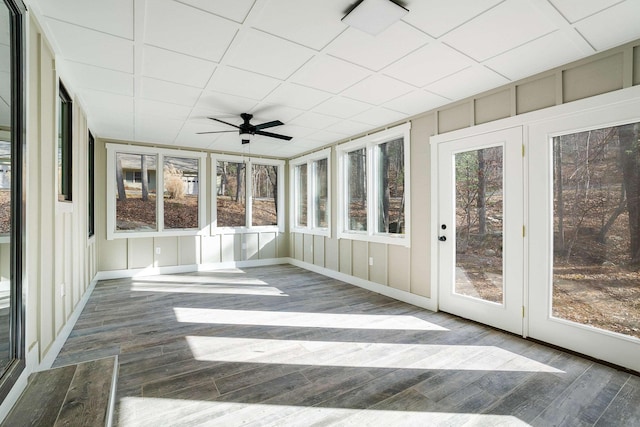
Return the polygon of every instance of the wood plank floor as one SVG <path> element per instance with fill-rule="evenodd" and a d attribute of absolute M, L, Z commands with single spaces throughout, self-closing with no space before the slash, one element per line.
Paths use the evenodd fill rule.
<path fill-rule="evenodd" d="M 290 265 L 100 281 L 54 365 L 58 366 L 115 355 L 119 356 L 118 386 L 114 423 L 121 426 L 267 425 L 280 426 L 339 425 L 510 425 L 568 425 L 629 426 L 640 425 L 640 377 L 442 313 L 433 313 Z"/>

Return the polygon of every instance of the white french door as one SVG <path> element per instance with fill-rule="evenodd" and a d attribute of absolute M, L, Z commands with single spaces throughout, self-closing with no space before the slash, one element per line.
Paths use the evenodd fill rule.
<path fill-rule="evenodd" d="M 640 138 L 640 99 L 636 98 L 533 124 L 529 128 L 529 230 L 529 336 L 640 372 L 640 273 L 637 268 L 638 246 L 638 217 L 634 216 L 632 206 L 638 206 L 637 172 L 640 155 L 637 142 Z"/>
<path fill-rule="evenodd" d="M 508 129 L 437 143 L 437 165 L 438 298 L 439 309 L 457 315 L 518 334 L 523 334 L 523 171 L 522 144 L 522 127 Z"/>

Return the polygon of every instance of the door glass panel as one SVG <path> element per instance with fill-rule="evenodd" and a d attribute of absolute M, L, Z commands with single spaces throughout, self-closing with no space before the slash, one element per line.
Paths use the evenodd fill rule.
<path fill-rule="evenodd" d="M 456 240 L 455 293 L 498 303 L 503 302 L 503 207 L 503 146 L 463 152 L 455 154 L 455 176 Z"/>
<path fill-rule="evenodd" d="M 639 151 L 640 123 L 635 123 L 560 136 L 553 138 L 554 186 L 554 211 L 553 284 L 552 313 L 555 317 L 602 329 L 640 338 L 640 155 Z"/>

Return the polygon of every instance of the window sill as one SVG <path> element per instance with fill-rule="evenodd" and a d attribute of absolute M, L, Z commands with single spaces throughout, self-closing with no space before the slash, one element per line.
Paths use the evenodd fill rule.
<path fill-rule="evenodd" d="M 329 229 L 320 228 L 316 229 L 313 229 L 296 227 L 289 230 L 293 233 L 306 234 L 310 235 L 323 236 L 329 238 L 331 238 L 331 233 Z"/>
<path fill-rule="evenodd" d="M 364 232 L 360 233 L 356 232 L 339 232 L 337 237 L 340 239 L 344 239 L 362 241 L 392 245 L 404 246 L 408 248 L 410 247 L 410 240 L 407 234 L 400 235 L 396 235 L 384 234 L 386 235 L 378 234 L 371 235 Z"/>
<path fill-rule="evenodd" d="M 56 203 L 56 213 L 73 213 L 73 201 L 63 201 L 57 200 Z"/>
<path fill-rule="evenodd" d="M 153 230 L 147 231 L 119 231 L 115 232 L 113 231 L 108 233 L 107 240 L 112 240 L 134 238 L 164 237 L 176 237 L 189 236 L 204 235 L 204 231 L 199 229 L 181 229 L 177 230 L 171 230 L 157 231 Z"/>
<path fill-rule="evenodd" d="M 213 227 L 210 235 L 224 235 L 233 234 L 266 233 L 280 233 L 284 231 L 277 226 L 260 226 L 256 227 Z"/>

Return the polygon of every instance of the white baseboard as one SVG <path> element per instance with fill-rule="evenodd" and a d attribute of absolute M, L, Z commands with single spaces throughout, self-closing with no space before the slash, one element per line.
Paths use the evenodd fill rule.
<path fill-rule="evenodd" d="M 77 305 L 72 314 L 68 319 L 65 325 L 49 348 L 45 357 L 41 360 L 39 366 L 33 370 L 35 371 L 41 371 L 50 369 L 59 353 L 74 327 L 96 285 L 98 278 L 97 280 L 97 274 L 90 284 L 85 293 Z"/>
<path fill-rule="evenodd" d="M 435 300 L 390 287 L 332 270 L 292 258 L 288 258 L 288 262 L 293 265 L 311 271 L 363 288 L 389 297 L 404 302 L 433 311 L 437 311 L 437 304 Z"/>
<path fill-rule="evenodd" d="M 201 264 L 194 264 L 178 266 L 154 267 L 136 269 L 101 271 L 97 273 L 96 280 L 102 280 L 130 278 L 166 274 L 174 274 L 187 273 L 201 271 L 213 271 L 222 269 L 252 267 L 283 264 L 288 263 L 288 258 L 271 258 L 263 259 Z"/>

